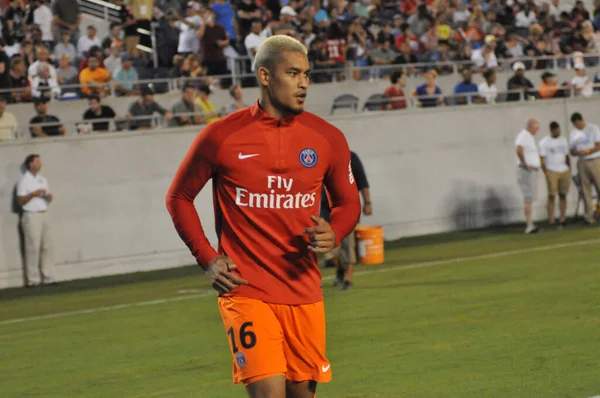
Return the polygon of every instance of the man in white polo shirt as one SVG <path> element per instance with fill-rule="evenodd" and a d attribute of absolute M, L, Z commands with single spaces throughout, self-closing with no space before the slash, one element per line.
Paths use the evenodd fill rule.
<path fill-rule="evenodd" d="M 575 129 L 570 132 L 570 142 L 571 154 L 579 157 L 577 166 L 583 192 L 585 211 L 585 221 L 589 224 L 595 223 L 595 217 L 591 192 L 593 184 L 600 195 L 600 130 L 597 125 L 585 122 L 580 113 L 573 113 L 571 117 L 571 121 Z"/>
<path fill-rule="evenodd" d="M 560 127 L 558 123 L 554 121 L 550 123 L 550 135 L 543 138 L 539 144 L 542 163 L 541 165 L 546 177 L 548 192 L 547 208 L 550 226 L 555 224 L 555 197 L 559 195 L 560 226 L 564 227 L 566 220 L 566 209 L 567 205 L 566 198 L 570 187 L 571 179 L 569 151 L 569 147 L 566 139 L 560 136 Z"/>
<path fill-rule="evenodd" d="M 541 162 L 536 142 L 534 137 L 539 129 L 539 122 L 535 119 L 528 119 L 525 129 L 520 132 L 515 141 L 518 168 L 517 173 L 517 177 L 518 183 L 524 198 L 524 211 L 527 224 L 525 231 L 526 234 L 536 233 L 540 229 L 533 223 L 532 212 L 532 205 L 534 197 L 534 190 L 537 177 L 537 172 L 541 166 Z"/>
<path fill-rule="evenodd" d="M 39 172 L 42 165 L 40 156 L 36 154 L 30 154 L 25 161 L 26 171 L 20 179 L 17 185 L 17 202 L 23 211 L 21 222 L 23 230 L 25 243 L 25 263 L 26 287 L 33 287 L 42 284 L 50 284 L 55 283 L 49 273 L 51 267 L 50 236 L 46 212 L 53 197 L 46 179 Z"/>

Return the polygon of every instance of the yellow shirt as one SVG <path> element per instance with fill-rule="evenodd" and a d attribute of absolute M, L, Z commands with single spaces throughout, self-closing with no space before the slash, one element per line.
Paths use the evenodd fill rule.
<path fill-rule="evenodd" d="M 88 95 L 92 94 L 92 92 L 99 92 L 98 88 L 93 89 L 86 84 L 90 83 L 94 83 L 98 84 L 105 83 L 109 81 L 111 76 L 109 72 L 104 68 L 99 67 L 93 71 L 88 67 L 80 72 L 79 80 L 81 85 L 82 85 L 81 90 L 84 93 Z"/>
<path fill-rule="evenodd" d="M 217 110 L 214 104 L 209 100 L 203 101 L 199 96 L 197 99 L 196 97 L 196 102 L 201 108 L 204 115 L 208 115 L 213 114 L 216 116 L 209 117 L 206 121 L 207 125 L 208 124 L 220 119 L 220 116 L 217 115 Z"/>

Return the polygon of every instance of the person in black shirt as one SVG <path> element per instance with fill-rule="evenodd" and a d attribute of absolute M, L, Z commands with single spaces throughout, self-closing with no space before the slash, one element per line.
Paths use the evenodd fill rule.
<path fill-rule="evenodd" d="M 9 72 L 10 70 L 10 59 L 4 50 L 5 42 L 1 37 L 0 40 L 0 89 L 11 89 L 11 81 Z"/>
<path fill-rule="evenodd" d="M 14 42 L 19 43 L 26 38 L 25 36 L 23 24 L 25 17 L 25 13 L 18 0 L 12 0 L 10 7 L 7 8 L 4 15 L 10 37 Z"/>
<path fill-rule="evenodd" d="M 125 4 L 123 0 L 115 0 L 115 5 L 121 7 L 119 11 L 119 15 L 122 31 L 123 29 L 125 46 L 127 53 L 131 56 L 136 56 L 136 48 L 140 41 L 138 30 L 138 24 L 132 12 L 130 7 Z"/>
<path fill-rule="evenodd" d="M 38 137 L 57 136 L 66 135 L 66 131 L 64 127 L 56 116 L 50 115 L 47 114 L 47 101 L 40 99 L 34 102 L 34 105 L 37 115 L 30 120 L 30 131 L 33 138 Z"/>
<path fill-rule="evenodd" d="M 32 100 L 32 94 L 29 81 L 26 74 L 26 69 L 24 61 L 18 56 L 14 56 L 12 59 L 9 74 L 11 81 L 11 89 L 13 90 L 8 98 L 9 103 L 26 102 Z"/>
<path fill-rule="evenodd" d="M 105 119 L 116 119 L 117 115 L 111 107 L 106 105 L 102 105 L 101 102 L 100 97 L 96 95 L 91 95 L 88 99 L 88 105 L 89 107 L 84 114 L 83 116 L 83 120 Z M 101 122 L 92 122 L 92 128 L 94 132 L 105 132 L 110 130 L 110 121 L 103 121 Z"/>
<path fill-rule="evenodd" d="M 348 289 L 352 287 L 352 276 L 354 267 L 357 262 L 357 257 L 356 236 L 353 230 L 342 242 L 338 248 L 331 252 L 331 256 L 326 256 L 327 265 L 335 264 L 336 268 L 336 279 L 333 286 L 340 286 L 344 290 Z M 356 153 L 351 151 L 351 160 L 350 167 L 358 189 L 363 199 L 363 206 L 362 211 L 364 215 L 369 216 L 372 214 L 372 207 L 368 180 L 362 162 Z M 331 211 L 327 194 L 324 186 L 322 190 L 320 216 L 328 222 Z M 338 254 L 336 253 L 339 249 L 339 259 L 337 258 Z"/>
<path fill-rule="evenodd" d="M 531 81 L 525 77 L 525 65 L 520 61 L 514 63 L 512 68 L 516 73 L 511 77 L 507 83 L 507 90 L 518 90 L 522 91 L 525 99 L 532 95 L 534 96 L 536 95 L 536 91 Z M 521 97 L 520 93 L 515 91 L 508 94 L 507 95 L 506 101 L 519 101 L 520 97 Z"/>
<path fill-rule="evenodd" d="M 254 0 L 244 0 L 238 4 L 237 9 L 238 24 L 240 31 L 240 37 L 245 38 L 250 32 L 252 23 L 254 19 L 259 19 L 261 16 L 261 12 L 259 8 L 256 4 Z"/>

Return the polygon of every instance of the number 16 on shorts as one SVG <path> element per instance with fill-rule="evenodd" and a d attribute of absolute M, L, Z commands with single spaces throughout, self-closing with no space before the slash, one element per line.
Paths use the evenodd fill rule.
<path fill-rule="evenodd" d="M 242 351 L 240 352 L 238 344 L 244 349 L 247 350 L 251 349 L 256 346 L 257 340 L 256 334 L 252 330 L 253 322 L 244 322 L 237 332 L 232 325 L 227 331 L 230 342 L 231 349 L 238 367 L 241 368 L 246 364 L 246 358 Z"/>

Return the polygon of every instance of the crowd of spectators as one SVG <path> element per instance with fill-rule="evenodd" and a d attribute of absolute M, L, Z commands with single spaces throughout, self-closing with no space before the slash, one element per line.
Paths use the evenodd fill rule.
<path fill-rule="evenodd" d="M 423 76 L 424 84 L 407 94 L 415 98 L 419 106 L 430 107 L 471 102 L 496 102 L 500 90 L 495 85 L 495 74 L 504 65 L 515 71 L 505 90 L 517 90 L 502 99 L 513 101 L 522 97 L 551 98 L 569 95 L 592 95 L 594 82 L 600 81 L 600 76 L 587 77 L 585 68 L 599 64 L 595 56 L 568 61 L 562 66 L 573 66 L 576 74 L 571 81 L 559 83 L 548 69 L 554 59 L 522 59 L 528 56 L 575 56 L 600 53 L 600 0 L 596 0 L 594 9 L 587 9 L 580 0 L 565 8 L 556 0 L 537 4 L 531 0 L 326 0 L 205 0 L 201 1 L 156 0 L 151 17 L 158 26 L 156 49 L 162 71 L 168 70 L 164 77 L 180 79 L 182 88 L 193 91 L 179 106 L 188 109 L 191 102 L 202 111 L 202 123 L 224 114 L 207 99 L 216 82 L 223 88 L 231 88 L 234 81 L 226 77 L 234 66 L 230 57 L 248 56 L 244 71 L 250 75 L 254 69 L 253 58 L 259 45 L 270 35 L 283 34 L 295 37 L 306 45 L 313 70 L 313 81 L 317 83 L 335 80 L 390 77 L 392 85 L 385 95 L 395 99 L 385 106 L 398 109 L 406 106 L 404 88 L 406 75 Z M 148 67 L 148 58 L 139 52 L 138 22 L 130 7 L 122 0 L 113 0 L 119 8 L 119 22 L 112 23 L 108 37 L 99 38 L 95 26 L 82 26 L 78 3 L 71 0 L 53 0 L 50 7 L 44 0 L 25 1 L 13 0 L 2 9 L 0 48 L 0 87 L 7 103 L 30 101 L 40 105 L 57 99 L 86 98 L 99 102 L 109 94 L 140 97 L 133 108 L 147 115 L 153 101 L 147 100 L 150 88 L 139 84 L 140 70 Z M 436 83 L 437 76 L 452 73 L 458 61 L 462 78 L 452 93 L 443 93 Z M 347 76 L 347 66 L 379 66 L 370 70 L 352 69 L 352 76 Z M 539 83 L 535 84 L 525 75 L 539 71 Z M 133 118 L 128 125 L 131 129 L 142 127 L 132 112 Z M 255 84 L 255 78 L 242 79 L 242 87 Z M 104 115 L 103 108 L 98 105 L 95 112 Z M 155 108 L 166 117 L 171 112 Z M 169 119 L 169 123 L 178 123 L 181 118 Z M 185 83 L 186 78 L 194 82 L 191 87 Z M 192 117 L 186 123 L 198 121 Z"/>
<path fill-rule="evenodd" d="M 313 68 L 313 80 L 318 83 L 336 79 L 386 77 L 400 65 L 429 62 L 439 75 L 453 72 L 452 61 L 469 62 L 473 73 L 499 68 L 502 63 L 510 65 L 525 56 L 556 56 L 600 52 L 600 7 L 588 10 L 580 0 L 571 8 L 561 6 L 558 0 L 537 4 L 532 0 L 326 0 L 205 0 L 201 1 L 157 0 L 151 16 L 158 26 L 156 49 L 160 66 L 171 70 L 163 77 L 196 78 L 202 86 L 217 82 L 212 76 L 230 75 L 233 64 L 229 57 L 249 56 L 250 60 L 242 67 L 242 72 L 252 73 L 252 59 L 260 43 L 271 34 L 285 34 L 295 37 L 306 45 Z M 26 1 L 14 0 L 2 10 L 2 39 L 0 43 L 0 64 L 5 66 L 0 75 L 0 89 L 13 89 L 8 102 L 96 95 L 102 97 L 109 93 L 108 81 L 118 81 L 114 95 L 138 95 L 141 88 L 132 83 L 140 78 L 136 69 L 146 67 L 148 60 L 139 50 L 138 23 L 131 9 L 121 0 L 116 0 L 120 22 L 112 24 L 109 37 L 99 38 L 94 26 L 83 27 L 77 2 L 69 0 L 53 0 L 51 8 L 42 0 Z M 322 72 L 339 67 L 379 65 L 376 72 L 354 70 L 352 77 L 340 72 Z M 550 60 L 524 61 L 526 69 L 544 70 L 548 68 Z M 407 75 L 420 74 L 431 77 L 428 68 L 409 66 L 403 70 Z M 218 82 L 227 89 L 233 82 L 225 77 Z M 242 82 L 244 86 L 256 83 L 249 77 Z M 81 89 L 68 85 L 82 85 Z"/>

